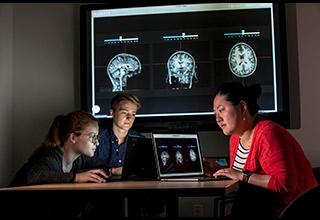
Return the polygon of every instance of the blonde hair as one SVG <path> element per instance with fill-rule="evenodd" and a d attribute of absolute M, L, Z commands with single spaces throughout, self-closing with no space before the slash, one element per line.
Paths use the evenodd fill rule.
<path fill-rule="evenodd" d="M 138 109 L 141 108 L 141 104 L 139 98 L 136 96 L 132 94 L 124 92 L 119 92 L 113 97 L 111 101 L 110 108 L 111 110 L 116 111 L 120 104 L 120 102 L 125 101 L 129 101 L 133 103 L 137 106 Z"/>

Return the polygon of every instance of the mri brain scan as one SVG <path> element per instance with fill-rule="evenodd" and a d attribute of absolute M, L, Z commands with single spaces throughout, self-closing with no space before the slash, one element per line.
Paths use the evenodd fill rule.
<path fill-rule="evenodd" d="M 168 153 L 165 151 L 162 152 L 160 158 L 161 156 L 161 159 L 163 166 L 167 166 L 167 163 L 170 157 Z"/>
<path fill-rule="evenodd" d="M 167 65 L 168 73 L 167 77 L 167 81 L 169 85 L 173 85 L 174 83 L 179 84 L 181 84 L 177 87 L 180 88 L 184 86 L 189 89 L 191 89 L 193 84 L 193 78 L 197 79 L 196 72 L 196 66 L 195 61 L 193 57 L 190 53 L 183 51 L 178 51 L 174 53 L 173 53 L 168 60 Z"/>
<path fill-rule="evenodd" d="M 177 151 L 176 154 L 176 163 L 183 164 L 183 156 L 180 151 Z"/>
<path fill-rule="evenodd" d="M 251 75 L 255 72 L 257 65 L 257 58 L 255 52 L 251 46 L 245 43 L 241 42 L 236 44 L 230 49 L 228 60 L 230 70 L 232 73 L 238 77 L 247 77 Z"/>
<path fill-rule="evenodd" d="M 195 151 L 192 149 L 190 149 L 189 154 L 191 161 L 195 162 L 197 158 Z"/>
<path fill-rule="evenodd" d="M 112 91 L 115 92 L 123 91 L 124 87 L 126 87 L 129 78 L 130 78 L 141 73 L 141 64 L 139 60 L 136 56 L 129 54 L 125 53 L 121 53 L 113 57 L 110 61 L 107 67 L 107 74 L 110 79 L 111 82 L 113 87 Z"/>

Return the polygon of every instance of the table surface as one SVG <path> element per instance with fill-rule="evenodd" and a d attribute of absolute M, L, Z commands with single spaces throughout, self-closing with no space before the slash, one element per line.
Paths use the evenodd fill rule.
<path fill-rule="evenodd" d="M 202 189 L 206 190 L 219 189 L 224 190 L 226 194 L 236 191 L 238 188 L 238 181 L 232 180 L 221 180 L 217 181 L 213 181 L 191 182 L 174 182 L 152 181 L 121 181 L 102 183 L 71 183 L 51 184 L 47 184 L 26 186 L 14 187 L 0 188 L 0 192 L 3 191 L 43 191 L 66 190 L 70 191 L 75 190 L 159 190 L 169 190 L 180 189 L 187 190 L 198 189 L 196 190 Z"/>

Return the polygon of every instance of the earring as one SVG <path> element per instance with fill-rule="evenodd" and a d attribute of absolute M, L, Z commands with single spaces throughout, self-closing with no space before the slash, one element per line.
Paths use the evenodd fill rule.
<path fill-rule="evenodd" d="M 244 118 L 243 116 L 243 120 L 246 120 L 245 116 Z"/>

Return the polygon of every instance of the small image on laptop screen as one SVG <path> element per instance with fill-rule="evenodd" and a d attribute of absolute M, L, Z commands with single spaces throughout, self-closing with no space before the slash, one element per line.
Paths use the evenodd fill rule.
<path fill-rule="evenodd" d="M 157 160 L 158 170 L 161 177 L 190 176 L 195 175 L 203 175 L 202 158 L 200 150 L 198 138 L 197 134 L 153 134 L 153 138 L 155 151 Z"/>

